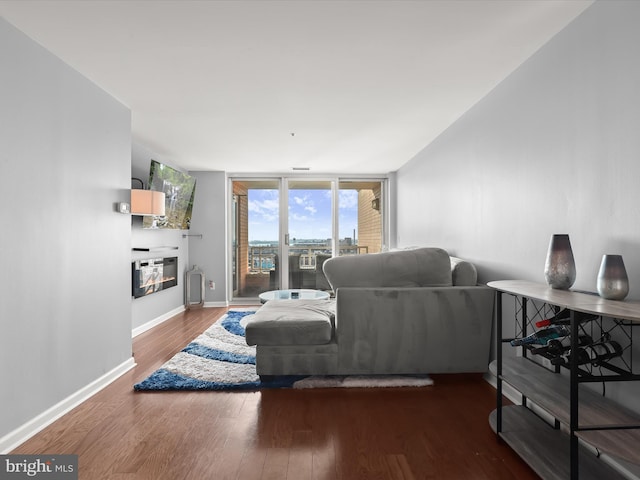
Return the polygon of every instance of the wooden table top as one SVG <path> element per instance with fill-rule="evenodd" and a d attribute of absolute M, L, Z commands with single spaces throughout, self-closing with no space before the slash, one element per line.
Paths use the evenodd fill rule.
<path fill-rule="evenodd" d="M 640 302 L 629 300 L 610 300 L 599 297 L 596 293 L 578 291 L 554 289 L 545 284 L 521 280 L 489 281 L 488 286 L 502 292 L 525 297 L 566 308 L 571 310 L 640 323 Z"/>

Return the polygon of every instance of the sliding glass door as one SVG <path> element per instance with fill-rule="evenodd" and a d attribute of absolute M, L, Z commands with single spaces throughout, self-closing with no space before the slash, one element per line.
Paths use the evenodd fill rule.
<path fill-rule="evenodd" d="M 232 299 L 241 299 L 254 298 L 263 292 L 280 288 L 278 277 L 278 258 L 280 250 L 280 179 L 268 179 L 266 180 L 232 180 L 231 185 L 233 211 L 230 216 L 231 248 Z"/>
<path fill-rule="evenodd" d="M 319 289 L 326 290 L 330 289 L 322 271 L 322 263 L 333 255 L 333 220 L 334 216 L 333 199 L 333 188 L 334 182 L 329 180 L 302 180 L 292 179 L 285 182 L 287 190 L 287 218 L 285 247 L 287 251 L 288 261 L 288 288 L 299 289 Z"/>
<path fill-rule="evenodd" d="M 256 299 L 260 293 L 271 290 L 288 289 L 304 289 L 331 290 L 322 270 L 323 263 L 331 256 L 376 253 L 383 250 L 384 242 L 383 216 L 384 180 L 322 179 L 275 177 L 264 179 L 231 178 L 230 183 L 231 196 L 230 203 L 230 262 L 231 300 L 235 303 Z"/>

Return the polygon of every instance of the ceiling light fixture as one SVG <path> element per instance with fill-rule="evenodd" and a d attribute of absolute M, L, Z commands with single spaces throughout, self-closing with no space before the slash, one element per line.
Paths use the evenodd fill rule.
<path fill-rule="evenodd" d="M 292 167 L 292 170 L 297 171 L 309 171 L 310 169 L 310 167 Z"/>

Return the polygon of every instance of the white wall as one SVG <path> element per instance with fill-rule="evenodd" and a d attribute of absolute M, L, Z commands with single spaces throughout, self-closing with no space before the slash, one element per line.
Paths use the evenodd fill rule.
<path fill-rule="evenodd" d="M 190 234 L 189 230 L 163 229 L 142 229 L 142 216 L 131 216 L 131 243 L 130 248 L 141 247 L 145 248 L 165 246 L 178 247 L 178 250 L 162 250 L 152 253 L 131 252 L 130 260 L 135 259 L 178 256 L 178 285 L 142 298 L 132 299 L 130 290 L 132 318 L 132 329 L 136 330 L 153 324 L 184 309 L 184 272 L 189 269 L 189 237 L 183 238 L 183 234 Z M 146 189 L 148 187 L 151 159 L 175 167 L 171 162 L 138 143 L 133 143 L 131 153 L 131 177 L 141 179 Z M 196 196 L 193 204 L 198 204 L 199 191 L 199 185 L 196 184 Z M 131 183 L 132 188 L 141 188 L 138 181 Z"/>
<path fill-rule="evenodd" d="M 442 245 L 481 264 L 484 280 L 495 278 L 521 278 L 544 281 L 543 270 L 549 239 L 552 233 L 570 233 L 577 266 L 576 288 L 595 290 L 596 277 L 602 253 L 623 254 L 630 276 L 632 298 L 640 298 L 640 223 L 638 219 L 640 200 L 640 134 L 640 62 L 638 58 L 640 2 L 597 2 L 472 109 L 438 139 L 398 172 L 398 244 L 428 243 Z"/>
<path fill-rule="evenodd" d="M 640 1 L 599 1 L 594 4 L 437 139 L 397 172 L 397 245 L 435 245 L 477 262 L 481 282 L 516 278 L 544 282 L 543 270 L 550 236 L 555 233 L 569 233 L 578 270 L 574 288 L 595 291 L 597 274 L 603 253 L 622 254 L 628 271 L 631 289 L 629 298 L 640 299 L 640 106 L 640 28 Z M 632 405 L 634 396 L 622 394 L 624 401 Z M 615 387 L 608 387 L 608 395 L 619 395 Z"/>
<path fill-rule="evenodd" d="M 115 202 L 127 201 L 130 178 L 131 123 L 130 110 L 0 18 L 0 170 L 2 174 L 0 292 L 0 442 L 19 427 L 109 371 L 131 360 L 130 252 L 130 218 L 115 211 Z"/>
<path fill-rule="evenodd" d="M 226 207 L 227 184 L 225 172 L 188 172 L 196 178 L 197 185 L 190 233 L 203 235 L 200 237 L 189 237 L 189 250 L 190 268 L 195 265 L 204 272 L 206 281 L 205 294 L 205 303 L 212 306 L 226 305 L 226 290 L 227 286 L 226 267 L 227 252 L 226 248 L 227 222 Z M 208 286 L 209 279 L 215 283 L 215 290 L 210 290 Z"/>

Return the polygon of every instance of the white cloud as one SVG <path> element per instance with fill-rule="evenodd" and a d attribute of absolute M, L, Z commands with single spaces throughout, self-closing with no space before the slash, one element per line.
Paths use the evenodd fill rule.
<path fill-rule="evenodd" d="M 294 210 L 292 207 L 300 207 L 303 211 L 307 212 L 313 216 L 317 213 L 317 209 L 314 202 L 313 198 L 309 195 L 305 195 L 301 196 L 293 196 L 292 199 L 293 200 L 290 210 Z M 293 212 L 295 213 L 290 213 L 292 219 L 306 221 L 310 220 L 310 218 L 303 214 Z"/>
<path fill-rule="evenodd" d="M 277 232 L 279 217 L 279 193 L 275 190 L 250 190 L 248 198 L 249 223 L 250 229 L 255 233 L 254 238 L 256 236 L 267 238 L 272 236 L 277 238 Z M 271 232 L 273 229 L 275 233 Z"/>
<path fill-rule="evenodd" d="M 357 208 L 358 204 L 358 194 L 356 190 L 339 190 L 339 208 L 342 209 Z"/>
<path fill-rule="evenodd" d="M 267 199 L 263 200 L 253 200 L 249 201 L 248 206 L 248 211 L 256 214 L 266 220 L 270 221 L 275 220 L 279 218 L 279 203 L 278 199 Z"/>

